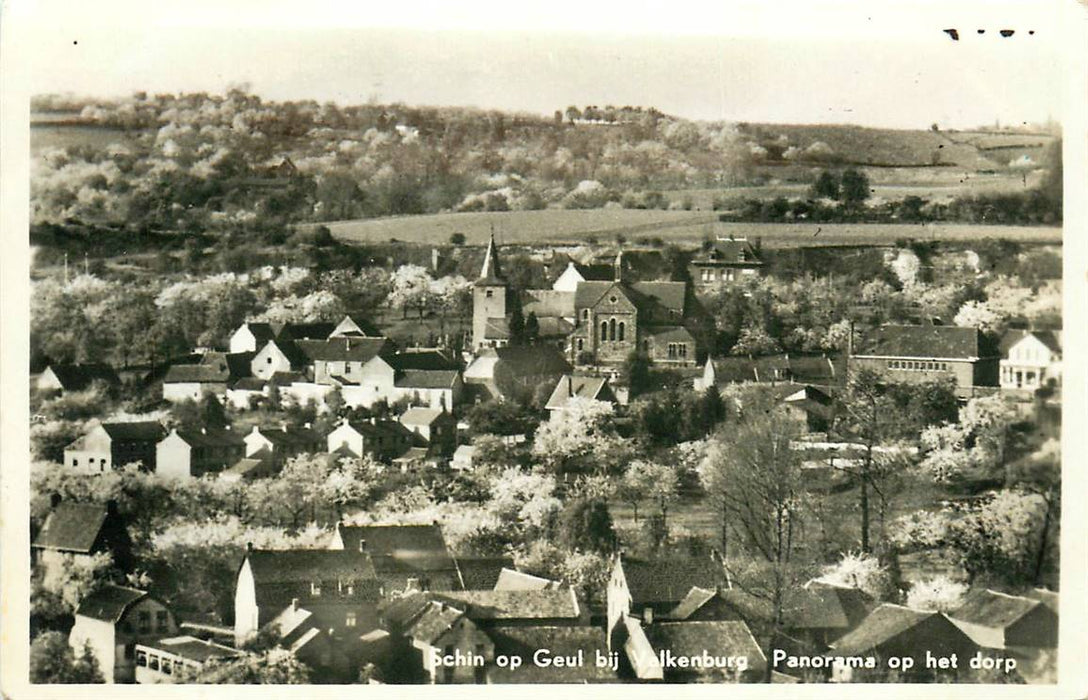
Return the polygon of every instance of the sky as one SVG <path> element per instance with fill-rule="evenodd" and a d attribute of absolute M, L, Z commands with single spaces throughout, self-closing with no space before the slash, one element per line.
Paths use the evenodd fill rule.
<path fill-rule="evenodd" d="M 407 0 L 399 3 L 341 3 L 330 0 L 255 0 L 131 3 L 118 0 L 75 5 L 52 0 L 17 2 L 6 18 L 16 20 L 32 93 L 62 92 L 105 97 L 147 92 L 223 91 L 243 83 L 266 99 L 312 99 L 353 105 L 371 100 L 424 105 L 454 105 L 527 111 L 548 115 L 569 105 L 641 105 L 690 119 L 793 123 L 847 123 L 896 128 L 926 128 L 934 122 L 948 128 L 1060 120 L 1062 112 L 1062 4 L 992 0 L 984 6 L 921 1 L 888 6 L 827 1 L 796 4 L 703 3 L 696 0 L 605 2 L 563 0 L 528 2 Z M 958 27 L 959 42 L 942 31 Z M 1001 37 L 999 29 L 1015 29 L 1012 37 Z"/>

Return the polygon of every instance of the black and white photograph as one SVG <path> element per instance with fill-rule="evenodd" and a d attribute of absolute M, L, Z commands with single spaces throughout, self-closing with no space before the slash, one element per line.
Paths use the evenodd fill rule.
<path fill-rule="evenodd" d="M 963 5 L 852 3 L 498 3 L 103 2 L 87 5 L 49 0 L 4 4 L 4 343 L 4 695 L 55 698 L 65 690 L 155 698 L 151 685 L 322 685 L 359 697 L 351 685 L 653 684 L 828 685 L 872 698 L 859 684 L 938 684 L 1073 698 L 1083 687 L 1085 574 L 1080 470 L 1084 375 L 1083 246 L 1063 239 L 1082 234 L 1086 145 L 1074 75 L 1083 65 L 1086 6 L 1070 1 Z"/>

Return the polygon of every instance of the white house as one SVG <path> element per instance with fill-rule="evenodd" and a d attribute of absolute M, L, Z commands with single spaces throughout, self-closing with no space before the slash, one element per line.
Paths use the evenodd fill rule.
<path fill-rule="evenodd" d="M 1000 386 L 1004 389 L 1023 389 L 1034 390 L 1052 383 L 1060 385 L 1062 369 L 1062 331 L 1038 331 L 1010 330 L 1003 337 L 1000 344 L 1002 355 L 1000 362 Z"/>

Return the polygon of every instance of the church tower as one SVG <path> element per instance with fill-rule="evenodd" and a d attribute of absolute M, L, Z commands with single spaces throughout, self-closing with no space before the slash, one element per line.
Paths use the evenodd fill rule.
<path fill-rule="evenodd" d="M 495 325 L 506 327 L 507 303 L 507 284 L 501 272 L 493 230 L 486 251 L 480 276 L 475 283 L 473 291 L 473 316 L 472 349 L 476 350 L 489 345 L 486 339 L 486 331 L 489 320 L 495 320 Z"/>

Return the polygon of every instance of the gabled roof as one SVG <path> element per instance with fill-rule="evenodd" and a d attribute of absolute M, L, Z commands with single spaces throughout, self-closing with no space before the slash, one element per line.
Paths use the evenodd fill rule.
<path fill-rule="evenodd" d="M 147 592 L 132 588 L 106 583 L 97 588 L 81 601 L 76 611 L 76 615 L 104 621 L 111 623 L 117 623 L 123 616 L 130 606 L 148 596 Z"/>
<path fill-rule="evenodd" d="M 480 275 L 476 282 L 476 286 L 505 286 L 506 282 L 503 276 L 500 268 L 497 248 L 494 237 L 494 233 L 492 231 L 485 253 Z"/>
<path fill-rule="evenodd" d="M 406 426 L 429 426 L 436 420 L 444 416 L 453 417 L 446 412 L 440 409 L 435 409 L 419 407 L 411 407 L 404 412 L 399 418 L 400 422 Z"/>
<path fill-rule="evenodd" d="M 460 370 L 460 362 L 440 350 L 417 350 L 396 353 L 385 358 L 387 363 L 395 370 Z"/>
<path fill-rule="evenodd" d="M 527 377 L 552 374 L 563 374 L 571 372 L 571 366 L 557 349 L 547 346 L 510 346 L 490 349 L 498 358 L 496 369 L 501 365 L 502 369 L 515 377 Z"/>
<path fill-rule="evenodd" d="M 283 324 L 277 335 L 278 339 L 285 340 L 326 339 L 336 328 L 336 324 L 325 322 L 314 322 L 310 323 L 291 323 Z"/>
<path fill-rule="evenodd" d="M 212 351 L 204 354 L 199 364 L 215 367 L 221 371 L 225 371 L 231 379 L 250 376 L 251 362 L 256 352 L 245 352 L 233 353 Z"/>
<path fill-rule="evenodd" d="M 725 574 L 721 563 L 708 556 L 689 558 L 663 558 L 650 561 L 623 556 L 620 561 L 635 607 L 643 603 L 681 601 L 693 587 L 716 589 L 727 584 Z"/>
<path fill-rule="evenodd" d="M 152 442 L 158 442 L 165 433 L 163 426 L 158 421 L 138 421 L 134 422 L 103 423 L 101 426 L 112 440 L 123 442 L 137 442 L 141 441 Z"/>
<path fill-rule="evenodd" d="M 968 595 L 961 606 L 948 615 L 951 619 L 991 628 L 1006 628 L 1044 604 L 1037 599 L 1011 595 L 987 589 L 975 591 Z"/>
<path fill-rule="evenodd" d="M 275 445 L 291 446 L 296 445 L 306 445 L 323 442 L 324 437 L 312 428 L 300 428 L 292 426 L 280 427 L 266 426 L 256 428 L 259 434 Z"/>
<path fill-rule="evenodd" d="M 472 620 L 506 620 L 575 619 L 580 618 L 581 610 L 574 590 L 570 588 L 553 590 L 476 590 L 441 592 L 432 594 L 438 599 L 447 601 L 456 606 L 467 606 L 466 613 Z"/>
<path fill-rule="evenodd" d="M 228 659 L 241 656 L 243 652 L 224 645 L 187 635 L 182 635 L 175 637 L 165 638 L 152 642 L 141 643 L 140 646 L 151 649 L 159 650 L 196 663 L 203 663 L 211 659 Z"/>
<path fill-rule="evenodd" d="M 618 682 L 617 673 L 606 666 L 601 668 L 593 661 L 597 656 L 606 657 L 608 653 L 608 644 L 603 628 L 589 626 L 494 626 L 488 628 L 487 634 L 494 641 L 496 654 L 515 655 L 528 660 L 540 649 L 547 649 L 553 657 L 577 657 L 580 653 L 586 662 L 582 665 L 545 667 L 527 663 L 517 668 L 494 668 L 488 672 L 492 680 L 499 683 L 601 683 Z"/>
<path fill-rule="evenodd" d="M 593 400 L 614 402 L 615 398 L 609 386 L 607 378 L 564 375 L 559 380 L 545 406 L 546 410 L 558 410 L 564 408 L 571 399 L 575 397 Z"/>
<path fill-rule="evenodd" d="M 358 321 L 347 314 L 340 322 L 330 333 L 328 337 L 379 337 L 383 334 L 371 323 L 365 319 Z"/>
<path fill-rule="evenodd" d="M 575 292 L 546 289 L 527 289 L 522 292 L 522 308 L 525 319 L 531 313 L 535 313 L 539 321 L 544 318 L 555 317 L 573 317 L 575 313 Z"/>
<path fill-rule="evenodd" d="M 188 430 L 180 429 L 172 431 L 188 444 L 194 447 L 237 447 L 244 446 L 244 436 L 231 430 L 214 429 Z"/>
<path fill-rule="evenodd" d="M 236 476 L 240 478 L 254 478 L 267 474 L 273 473 L 274 469 L 274 465 L 269 461 L 263 459 L 251 458 L 247 457 L 239 460 L 229 468 L 221 472 L 221 476 L 231 477 Z"/>
<path fill-rule="evenodd" d="M 656 343 L 679 342 L 694 342 L 694 337 L 690 331 L 682 326 L 657 326 L 647 328 L 647 333 Z"/>
<path fill-rule="evenodd" d="M 288 361 L 293 368 L 302 367 L 307 363 L 308 359 L 299 347 L 296 341 L 289 340 L 281 338 L 277 338 L 268 342 L 258 349 L 258 353 L 261 352 L 270 345 L 276 348 Z"/>
<path fill-rule="evenodd" d="M 996 346 L 977 329 L 952 326 L 924 325 L 907 326 L 887 325 L 878 329 L 867 337 L 855 354 L 863 356 L 928 358 L 973 359 L 998 356 L 999 352 Z"/>
<path fill-rule="evenodd" d="M 544 317 L 538 317 L 538 328 L 537 337 L 541 339 L 562 338 L 569 336 L 576 326 L 565 318 L 553 316 L 546 316 Z"/>
<path fill-rule="evenodd" d="M 349 421 L 345 424 L 360 435 L 367 438 L 402 437 L 409 440 L 414 434 L 398 421 L 383 419 L 373 419 L 373 421 Z"/>
<path fill-rule="evenodd" d="M 931 611 L 921 611 L 894 604 L 886 603 L 877 608 L 861 622 L 857 628 L 848 633 L 831 645 L 835 651 L 845 654 L 856 654 L 868 652 L 878 648 L 901 634 L 940 613 Z"/>
<path fill-rule="evenodd" d="M 47 516 L 33 543 L 33 547 L 79 553 L 90 553 L 109 515 L 108 506 L 99 504 L 60 502 Z"/>
<path fill-rule="evenodd" d="M 501 571 L 494 585 L 493 590 L 546 590 L 557 589 L 561 587 L 560 582 L 504 567 Z"/>
<path fill-rule="evenodd" d="M 257 391 L 264 391 L 267 385 L 265 380 L 255 377 L 244 377 L 237 380 L 230 388 L 234 390 Z"/>
<path fill-rule="evenodd" d="M 709 250 L 701 253 L 693 258 L 692 263 L 697 265 L 702 264 L 711 264 L 757 266 L 762 265 L 749 241 L 744 238 L 724 239 L 720 238 L 713 242 Z"/>
<path fill-rule="evenodd" d="M 394 386 L 398 388 L 443 389 L 449 389 L 455 384 L 459 374 L 459 370 L 405 370 L 396 374 L 394 380 Z"/>
<path fill-rule="evenodd" d="M 673 620 L 684 620 L 688 618 L 700 609 L 718 595 L 718 590 L 706 589 L 695 586 L 688 593 L 666 617 Z"/>
<path fill-rule="evenodd" d="M 1040 601 L 1055 613 L 1059 613 L 1059 594 L 1053 591 L 1041 588 L 1036 588 L 1024 593 L 1024 596 L 1030 598 Z"/>
<path fill-rule="evenodd" d="M 783 609 L 784 625 L 787 629 L 831 629 L 846 630 L 860 623 L 873 608 L 874 602 L 871 596 L 856 588 L 838 586 L 814 580 L 803 587 L 789 592 L 785 597 Z"/>
<path fill-rule="evenodd" d="M 999 348 L 1002 356 L 1007 356 L 1010 349 L 1026 337 L 1033 336 L 1053 353 L 1061 355 L 1062 351 L 1061 331 L 1042 330 L 1038 331 L 1014 329 L 1005 332 L 1000 341 Z"/>
<path fill-rule="evenodd" d="M 457 567 L 450 553 L 439 525 L 428 525 L 361 525 L 357 526 L 339 525 L 338 529 L 346 551 L 359 551 L 361 542 L 365 540 L 365 549 L 378 573 L 389 573 L 455 571 Z"/>
<path fill-rule="evenodd" d="M 376 578 L 375 568 L 369 556 L 358 551 L 317 549 L 263 550 L 254 549 L 247 551 L 246 557 L 257 585 L 296 582 L 316 582 L 340 579 L 344 580 L 361 581 Z"/>
<path fill-rule="evenodd" d="M 299 372 L 293 372 L 277 371 L 272 374 L 266 384 L 273 386 L 283 386 L 298 382 L 306 382 L 306 376 Z"/>
<path fill-rule="evenodd" d="M 100 380 L 115 385 L 120 383 L 120 379 L 114 370 L 107 365 L 98 363 L 89 363 L 85 364 L 51 364 L 47 369 L 51 370 L 64 390 L 70 391 L 86 389 L 94 380 Z"/>
<path fill-rule="evenodd" d="M 766 669 L 766 658 L 747 625 L 742 621 L 678 621 L 651 624 L 644 628 L 647 638 L 656 650 L 670 650 L 675 656 L 698 656 L 705 652 L 713 656 L 747 657 L 747 671 L 755 675 Z"/>
<path fill-rule="evenodd" d="M 586 281 L 612 281 L 615 276 L 615 267 L 614 263 L 581 263 L 572 261 L 573 266 Z"/>
<path fill-rule="evenodd" d="M 663 281 L 652 281 L 648 282 L 635 282 L 629 286 L 645 299 L 661 306 L 677 314 L 683 314 L 687 295 L 687 286 L 685 282 Z M 637 302 L 642 312 L 644 306 L 648 306 L 645 300 Z"/>
<path fill-rule="evenodd" d="M 188 364 L 172 365 L 167 371 L 163 379 L 165 384 L 180 383 L 224 383 L 228 381 L 230 375 L 226 368 L 221 368 L 213 365 L 200 363 L 202 364 Z"/>
<path fill-rule="evenodd" d="M 415 641 L 430 644 L 436 641 L 460 619 L 464 616 L 464 611 L 442 601 L 430 600 L 419 616 L 405 629 L 404 634 Z"/>
<path fill-rule="evenodd" d="M 248 329 L 255 340 L 255 347 L 259 348 L 269 341 L 275 338 L 277 333 L 270 323 L 266 322 L 254 322 L 245 322 L 242 327 Z"/>
<path fill-rule="evenodd" d="M 375 356 L 391 350 L 389 339 L 382 337 L 336 337 L 324 340 L 300 340 L 293 342 L 301 354 L 310 362 L 316 361 L 337 362 L 348 361 L 365 363 Z"/>
<path fill-rule="evenodd" d="M 479 590 L 494 589 L 503 569 L 514 567 L 513 558 L 506 556 L 486 556 L 484 557 L 459 557 L 455 559 L 465 590 Z"/>
<path fill-rule="evenodd" d="M 418 618 L 430 605 L 430 598 L 427 593 L 420 591 L 413 591 L 379 604 L 379 612 L 385 628 L 396 630 L 401 630 Z"/>

